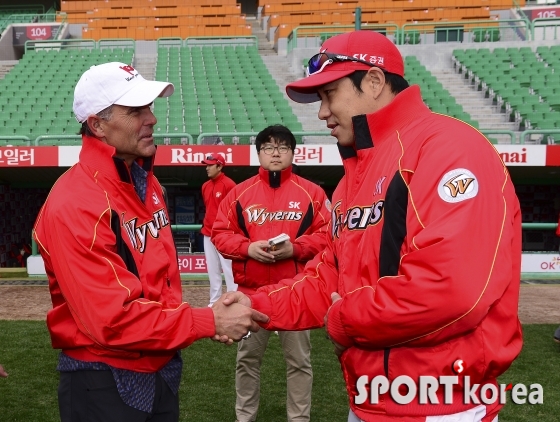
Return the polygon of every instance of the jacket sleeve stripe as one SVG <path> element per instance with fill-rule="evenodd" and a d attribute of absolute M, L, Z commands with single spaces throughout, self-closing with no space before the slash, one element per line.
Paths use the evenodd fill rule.
<path fill-rule="evenodd" d="M 313 205 L 312 201 L 309 205 L 304 217 L 301 222 L 300 226 L 296 235 L 296 239 L 297 238 L 301 236 L 311 227 L 313 220 L 314 214 L 313 209 Z"/>
<path fill-rule="evenodd" d="M 129 289 L 124 285 L 121 283 L 117 273 L 112 262 L 108 259 L 105 257 L 103 257 L 107 262 L 113 271 L 116 280 L 120 286 L 127 290 L 128 294 L 128 297 L 130 297 L 130 289 Z"/>
<path fill-rule="evenodd" d="M 250 238 L 250 236 L 248 232 L 243 214 L 243 210 L 241 205 L 239 201 L 237 201 L 236 204 L 236 209 L 238 224 L 245 237 Z"/>

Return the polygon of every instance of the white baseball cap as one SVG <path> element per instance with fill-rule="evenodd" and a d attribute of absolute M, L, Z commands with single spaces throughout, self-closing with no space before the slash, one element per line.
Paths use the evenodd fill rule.
<path fill-rule="evenodd" d="M 117 62 L 111 62 L 92 66 L 82 75 L 75 88 L 74 94 L 73 111 L 79 123 L 86 122 L 88 116 L 96 114 L 114 104 L 131 107 L 138 107 L 150 104 L 158 97 L 167 97 L 173 94 L 174 88 L 173 83 L 145 80 L 132 66 Z"/>

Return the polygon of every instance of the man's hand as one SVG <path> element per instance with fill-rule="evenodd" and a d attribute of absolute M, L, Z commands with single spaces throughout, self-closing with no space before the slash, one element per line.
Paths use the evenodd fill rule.
<path fill-rule="evenodd" d="M 224 305 L 224 295 L 219 300 L 212 305 L 212 309 L 214 313 L 215 324 L 216 328 L 216 334 L 213 339 L 227 344 L 231 344 L 235 341 L 239 341 L 250 331 L 257 332 L 260 328 L 257 322 L 265 323 L 269 320 L 268 316 L 239 303 L 232 303 L 228 305 Z"/>
<path fill-rule="evenodd" d="M 222 302 L 226 307 L 234 303 L 237 303 L 250 308 L 252 304 L 250 298 L 241 292 L 237 291 L 233 291 L 225 293 L 221 296 Z M 228 337 L 224 335 L 221 336 L 217 334 L 211 339 L 229 345 L 233 344 L 233 340 Z"/>
<path fill-rule="evenodd" d="M 329 338 L 333 344 L 334 346 L 334 352 L 339 358 L 342 354 L 347 348 L 339 344 L 332 340 L 332 339 L 329 335 Z M 340 295 L 338 293 L 334 292 L 332 293 L 331 294 L 332 304 L 342 299 Z M 330 307 L 328 312 L 327 310 L 327 313 L 324 318 L 324 324 L 328 335 L 328 314 L 330 310 Z"/>
<path fill-rule="evenodd" d="M 8 374 L 4 369 L 2 365 L 0 365 L 0 377 L 6 378 L 7 376 L 8 378 Z"/>
<path fill-rule="evenodd" d="M 222 295 L 223 303 L 224 305 L 228 306 L 233 303 L 238 303 L 245 306 L 249 307 L 253 306 L 251 300 L 248 296 L 243 293 L 239 291 L 231 291 Z"/>
<path fill-rule="evenodd" d="M 275 262 L 275 256 L 268 252 L 269 246 L 268 241 L 264 240 L 260 240 L 262 241 L 257 241 L 253 242 L 249 245 L 248 252 L 249 257 L 259 262 L 266 263 L 271 263 Z"/>
<path fill-rule="evenodd" d="M 290 258 L 293 256 L 293 244 L 288 240 L 276 245 L 274 250 L 270 249 L 270 254 L 274 256 L 275 260 L 276 261 L 277 261 Z"/>

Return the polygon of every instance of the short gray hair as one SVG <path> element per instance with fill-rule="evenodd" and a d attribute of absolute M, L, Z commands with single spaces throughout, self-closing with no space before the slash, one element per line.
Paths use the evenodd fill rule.
<path fill-rule="evenodd" d="M 112 117 L 113 105 L 110 106 L 102 110 L 96 114 L 100 119 L 107 121 L 111 120 Z M 82 123 L 82 127 L 80 128 L 79 135 L 94 136 L 94 135 L 88 125 L 87 120 Z"/>

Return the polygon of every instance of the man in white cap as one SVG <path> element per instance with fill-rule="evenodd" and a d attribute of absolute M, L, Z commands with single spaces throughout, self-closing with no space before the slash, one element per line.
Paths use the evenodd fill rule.
<path fill-rule="evenodd" d="M 456 119 L 431 112 L 423 102 L 418 86 L 407 86 L 402 55 L 390 39 L 373 31 L 356 31 L 331 37 L 321 47 L 320 52 L 309 60 L 308 77 L 286 85 L 287 94 L 292 100 L 303 103 L 320 102 L 319 115 L 336 139 L 346 173 L 333 194 L 330 242 L 295 280 L 285 280 L 275 285 L 264 287 L 248 298 L 240 292 L 226 293 L 231 301 L 250 305 L 271 317 L 265 329 L 303 330 L 325 325 L 341 363 L 351 408 L 348 421 L 469 422 L 494 422 L 503 405 L 497 397 L 497 377 L 506 371 L 521 350 L 522 339 L 518 313 L 521 249 L 521 214 L 515 191 L 507 170 L 492 144 L 476 129 Z"/>
<path fill-rule="evenodd" d="M 150 108 L 156 97 L 167 97 L 174 92 L 173 84 L 145 80 L 132 66 L 115 62 L 92 67 L 84 73 L 75 88 L 73 110 L 80 124 L 83 142 L 78 163 L 59 178 L 40 212 L 34 227 L 34 235 L 45 263 L 53 305 L 46 318 L 53 347 L 62 350 L 59 356 L 60 385 L 58 390 L 61 421 L 150 421 L 175 422 L 179 420 L 178 392 L 182 368 L 181 350 L 200 338 L 230 333 L 229 339 L 236 340 L 258 327 L 252 319 L 266 321 L 265 316 L 241 306 L 231 311 L 219 301 L 211 308 L 193 309 L 183 300 L 177 257 L 162 187 L 153 174 L 154 153 L 153 128 L 157 121 Z"/>

